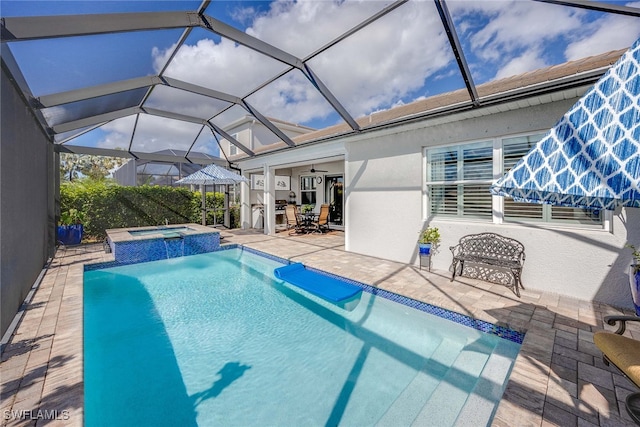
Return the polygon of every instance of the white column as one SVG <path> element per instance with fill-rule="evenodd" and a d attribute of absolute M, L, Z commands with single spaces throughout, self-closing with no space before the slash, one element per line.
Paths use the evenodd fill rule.
<path fill-rule="evenodd" d="M 200 185 L 201 199 L 201 222 L 203 226 L 206 226 L 206 212 L 207 214 L 206 207 L 206 186 L 204 185 Z"/>
<path fill-rule="evenodd" d="M 271 235 L 275 235 L 275 170 L 265 163 L 263 168 L 264 180 L 264 197 L 263 201 L 264 207 L 264 234 Z"/>
<path fill-rule="evenodd" d="M 251 228 L 252 215 L 250 201 L 250 181 L 239 183 L 240 189 L 240 224 L 241 228 L 245 230 Z M 244 172 L 243 175 L 248 180 L 250 180 L 250 175 Z"/>
<path fill-rule="evenodd" d="M 343 184 L 343 213 L 342 211 L 343 226 L 345 238 L 345 251 L 350 251 L 351 243 L 351 236 L 350 231 L 348 226 L 350 210 L 349 206 L 350 200 L 351 178 L 349 158 L 349 153 L 347 149 L 345 153 L 343 172 L 343 177 L 344 181 Z"/>
<path fill-rule="evenodd" d="M 225 185 L 223 186 L 224 192 L 224 204 L 223 219 L 223 223 L 225 227 L 230 228 L 230 213 L 229 192 L 229 185 Z"/>

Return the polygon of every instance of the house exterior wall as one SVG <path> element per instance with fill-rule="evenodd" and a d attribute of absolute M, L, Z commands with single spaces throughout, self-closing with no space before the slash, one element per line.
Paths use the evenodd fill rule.
<path fill-rule="evenodd" d="M 526 288 L 567 295 L 582 299 L 602 301 L 621 307 L 632 307 L 627 274 L 631 259 L 630 250 L 623 248 L 626 242 L 638 242 L 640 238 L 640 209 L 623 209 L 612 216 L 610 230 L 599 230 L 553 225 L 532 224 L 524 225 L 509 223 L 495 224 L 490 221 L 427 218 L 424 190 L 424 148 L 457 143 L 476 142 L 507 135 L 547 131 L 576 102 L 578 98 L 431 126 L 425 121 L 422 126 L 402 127 L 382 135 L 345 143 L 346 153 L 345 171 L 346 191 L 346 249 L 354 252 L 418 265 L 417 240 L 420 232 L 429 225 L 439 227 L 442 237 L 438 252 L 432 259 L 434 269 L 446 270 L 450 268 L 452 257 L 448 248 L 458 242 L 459 238 L 467 234 L 483 232 L 493 232 L 517 239 L 525 245 L 527 257 L 523 271 L 523 283 Z"/>
<path fill-rule="evenodd" d="M 253 139 L 251 143 L 251 149 L 255 150 L 268 145 L 278 142 L 281 139 L 275 135 L 260 123 L 259 122 L 255 122 L 252 127 L 252 133 Z"/>
<path fill-rule="evenodd" d="M 276 143 L 281 139 L 273 133 L 265 126 L 262 123 L 251 118 L 247 118 L 239 124 L 224 130 L 231 135 L 237 134 L 237 140 L 251 150 L 255 150 Z M 276 124 L 285 135 L 291 138 L 310 132 L 310 129 L 302 127 L 296 127 L 292 125 L 285 126 Z M 230 154 L 231 143 L 226 139 L 222 138 L 220 142 L 223 151 L 228 157 Z"/>
<path fill-rule="evenodd" d="M 125 186 L 137 186 L 137 164 L 136 159 L 131 159 L 116 170 L 114 171 L 113 176 L 114 180 L 119 184 Z"/>
<path fill-rule="evenodd" d="M 11 82 L 3 70 L 1 76 L 1 93 L 0 180 L 0 328 L 3 336 L 28 292 L 55 249 L 55 211 L 56 177 L 59 172 L 56 168 L 57 155 L 53 151 L 53 146 L 48 140 Z"/>

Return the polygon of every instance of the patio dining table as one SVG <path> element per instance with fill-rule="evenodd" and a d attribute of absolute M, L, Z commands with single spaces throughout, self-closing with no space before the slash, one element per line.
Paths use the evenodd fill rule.
<path fill-rule="evenodd" d="M 312 225 L 315 219 L 315 218 L 319 215 L 313 212 L 306 212 L 300 214 L 301 225 L 303 230 L 305 233 L 309 233 L 312 231 L 313 227 Z"/>

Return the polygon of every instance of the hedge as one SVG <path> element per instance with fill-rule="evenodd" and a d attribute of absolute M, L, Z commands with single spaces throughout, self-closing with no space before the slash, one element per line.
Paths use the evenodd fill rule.
<path fill-rule="evenodd" d="M 201 223 L 201 193 L 178 187 L 150 186 L 130 187 L 122 186 L 104 181 L 83 180 L 70 183 L 62 183 L 60 190 L 60 211 L 64 212 L 71 208 L 75 208 L 85 213 L 84 231 L 87 238 L 104 239 L 106 229 L 145 226 L 164 225 L 166 219 L 170 224 L 185 223 Z M 222 222 L 224 202 L 224 193 L 206 193 L 206 204 L 208 209 L 215 208 L 218 223 Z M 239 223 L 238 207 L 231 207 L 230 211 L 232 228 Z M 213 224 L 213 211 L 207 212 L 207 224 Z"/>

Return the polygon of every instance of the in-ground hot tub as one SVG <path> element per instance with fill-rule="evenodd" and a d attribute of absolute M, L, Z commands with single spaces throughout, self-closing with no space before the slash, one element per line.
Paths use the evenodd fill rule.
<path fill-rule="evenodd" d="M 220 246 L 220 236 L 217 230 L 197 224 L 178 224 L 167 226 L 124 228 L 106 230 L 108 242 L 117 264 L 126 264 L 144 262 L 198 254 L 216 251 Z"/>

